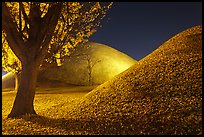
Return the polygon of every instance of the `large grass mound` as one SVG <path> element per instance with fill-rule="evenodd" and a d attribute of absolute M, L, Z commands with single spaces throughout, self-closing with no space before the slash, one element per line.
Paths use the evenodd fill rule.
<path fill-rule="evenodd" d="M 113 79 L 101 85 L 83 97 L 79 103 L 75 106 L 73 111 L 67 112 L 67 115 L 71 116 L 76 119 L 86 119 L 88 124 L 95 134 L 202 134 L 202 96 L 201 98 L 202 90 L 202 26 L 197 26 L 186 30 L 178 34 L 167 41 L 152 53 L 124 72 L 120 74 Z"/>

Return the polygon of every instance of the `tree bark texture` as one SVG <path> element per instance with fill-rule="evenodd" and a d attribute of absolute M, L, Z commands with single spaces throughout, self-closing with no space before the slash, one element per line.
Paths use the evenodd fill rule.
<path fill-rule="evenodd" d="M 16 97 L 11 112 L 8 117 L 12 118 L 27 114 L 36 114 L 33 102 L 34 102 L 36 82 L 37 78 L 37 74 L 39 67 L 43 60 L 48 49 L 49 44 L 51 39 L 53 35 L 60 16 L 63 4 L 58 2 L 59 3 L 52 3 L 43 19 L 39 13 L 39 5 L 32 4 L 31 10 L 31 14 L 29 14 L 29 18 L 30 22 L 25 22 L 30 26 L 28 33 L 29 36 L 27 40 L 23 40 L 21 35 L 22 31 L 18 29 L 13 20 L 12 15 L 9 10 L 5 3 L 2 3 L 2 26 L 3 30 L 6 34 L 6 39 L 10 47 L 16 56 L 18 57 L 22 64 L 22 68 L 19 87 L 17 91 Z M 24 18 L 28 18 L 26 14 L 25 14 Z"/>
<path fill-rule="evenodd" d="M 22 69 L 20 81 L 20 83 L 16 96 L 13 107 L 10 114 L 8 116 L 9 118 L 18 117 L 22 115 L 29 114 L 36 114 L 33 104 L 35 95 L 35 91 L 37 76 L 37 67 L 34 62 L 30 60 L 23 64 Z"/>

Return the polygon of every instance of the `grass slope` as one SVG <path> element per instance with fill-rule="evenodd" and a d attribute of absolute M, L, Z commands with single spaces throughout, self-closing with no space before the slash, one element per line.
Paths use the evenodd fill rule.
<path fill-rule="evenodd" d="M 202 96 L 201 98 L 202 90 L 202 72 L 201 68 L 202 64 L 202 26 L 196 26 L 180 33 L 167 41 L 156 50 L 129 69 L 116 77 L 95 89 L 82 98 L 80 102 L 75 107 L 75 111 L 68 112 L 67 114 L 79 119 L 93 119 L 97 120 L 94 133 L 99 134 L 200 134 L 202 131 Z"/>
<path fill-rule="evenodd" d="M 34 106 L 38 116 L 28 115 L 18 119 L 7 119 L 6 117 L 10 111 L 15 96 L 15 92 L 2 92 L 2 134 L 59 134 L 137 134 L 198 134 L 202 134 L 202 96 L 202 73 L 201 69 L 202 61 L 202 26 L 197 26 L 180 33 L 166 42 L 152 53 L 127 70 L 88 93 L 74 90 L 75 94 L 72 92 L 65 93 L 65 90 L 57 89 L 60 92 L 56 92 L 56 89 L 51 94 L 50 89 L 44 94 L 40 94 L 46 90 L 37 92 L 35 99 Z"/>

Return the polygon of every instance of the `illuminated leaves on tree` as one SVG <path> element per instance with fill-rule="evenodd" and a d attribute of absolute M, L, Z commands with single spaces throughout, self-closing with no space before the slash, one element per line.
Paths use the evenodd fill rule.
<path fill-rule="evenodd" d="M 62 58 L 69 56 L 71 51 L 80 43 L 88 42 L 86 41 L 92 34 L 96 32 L 97 28 L 100 26 L 100 22 L 105 16 L 107 12 L 111 7 L 112 3 L 106 6 L 100 6 L 100 2 L 64 2 L 62 11 L 57 25 L 53 36 L 49 45 L 48 51 L 45 57 L 44 62 L 40 65 L 45 67 L 49 65 L 47 64 L 57 65 L 57 60 L 62 63 Z M 52 3 L 46 2 L 6 2 L 6 6 L 7 5 L 12 15 L 14 22 L 24 41 L 27 42 L 30 33 L 29 31 L 30 25 L 34 24 L 35 21 L 43 19 Z M 8 70 L 6 66 L 7 60 L 12 60 L 15 59 L 20 68 L 17 69 L 21 69 L 19 62 L 17 58 L 14 54 L 10 53 L 11 51 L 10 47 L 6 45 L 7 42 L 2 43 L 4 51 L 3 58 L 2 58 L 4 63 L 3 67 L 6 71 L 10 71 L 12 67 Z M 42 15 L 40 19 L 30 20 L 33 15 L 36 14 Z M 37 12 L 32 12 L 33 8 L 38 8 Z M 6 57 L 10 59 L 6 60 Z M 3 38 L 3 31 L 2 36 Z M 44 28 L 39 28 L 42 29 Z"/>
<path fill-rule="evenodd" d="M 19 72 L 21 69 L 22 68 L 20 60 L 18 59 L 10 48 L 5 38 L 5 36 L 6 34 L 2 32 L 2 42 L 4 46 L 2 46 L 2 69 L 7 72 Z"/>

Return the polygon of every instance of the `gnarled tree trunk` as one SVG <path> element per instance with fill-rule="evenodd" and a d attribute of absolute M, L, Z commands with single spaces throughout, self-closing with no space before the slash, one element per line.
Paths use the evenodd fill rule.
<path fill-rule="evenodd" d="M 23 35 L 24 31 L 20 28 L 17 28 L 17 24 L 15 22 L 9 9 L 4 1 L 2 4 L 2 26 L 3 30 L 6 34 L 6 39 L 10 47 L 14 53 L 22 63 L 22 69 L 20 78 L 20 82 L 12 110 L 8 117 L 12 118 L 27 114 L 36 114 L 33 103 L 34 102 L 36 82 L 37 78 L 37 74 L 39 67 L 43 60 L 48 49 L 51 40 L 53 35 L 60 16 L 63 5 L 63 3 L 59 2 L 50 3 L 49 8 L 45 15 L 42 17 L 42 13 L 40 10 L 40 6 L 38 2 L 33 2 L 30 7 L 30 12 L 28 17 L 26 13 L 25 15 L 25 10 L 22 3 L 19 2 L 19 6 L 21 6 L 21 11 L 26 23 L 25 26 L 29 25 L 29 28 L 25 29 L 28 37 Z"/>
<path fill-rule="evenodd" d="M 37 66 L 35 62 L 31 60 L 27 60 L 25 63 L 21 63 L 23 64 L 22 69 L 20 81 L 20 83 L 16 96 L 13 107 L 10 114 L 7 116 L 12 118 L 15 117 L 16 117 L 27 114 L 36 114 L 33 104 L 35 95 L 35 91 L 37 76 Z"/>

